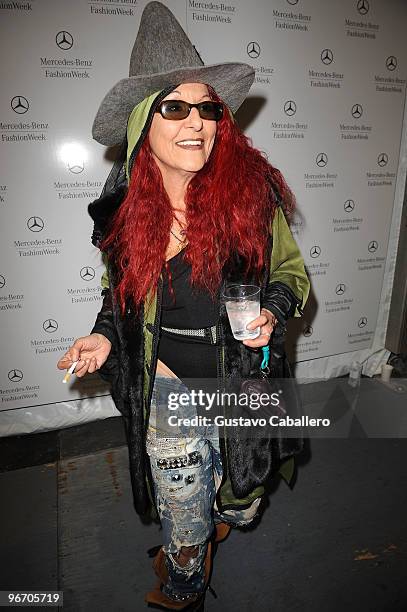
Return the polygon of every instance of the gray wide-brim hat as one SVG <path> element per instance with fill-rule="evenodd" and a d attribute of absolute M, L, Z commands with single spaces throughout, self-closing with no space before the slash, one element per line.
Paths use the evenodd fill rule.
<path fill-rule="evenodd" d="M 169 9 L 161 3 L 155 1 L 147 4 L 143 12 L 130 60 L 129 78 L 122 79 L 107 93 L 101 103 L 93 123 L 92 132 L 93 138 L 103 145 L 112 146 L 122 142 L 125 138 L 128 118 L 134 107 L 152 93 L 183 83 L 192 82 L 204 83 L 213 87 L 219 96 L 234 113 L 245 99 L 254 80 L 255 72 L 252 66 L 244 63 L 229 62 L 205 66 L 196 50 L 182 28 Z"/>

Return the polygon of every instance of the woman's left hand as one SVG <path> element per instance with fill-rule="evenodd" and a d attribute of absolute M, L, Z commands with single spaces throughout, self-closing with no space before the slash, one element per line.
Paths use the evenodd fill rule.
<path fill-rule="evenodd" d="M 277 322 L 275 315 L 268 310 L 262 307 L 260 316 L 252 321 L 247 325 L 247 329 L 254 329 L 260 326 L 260 335 L 256 338 L 252 340 L 243 340 L 243 344 L 251 348 L 257 348 L 265 346 L 269 343 L 270 337 Z"/>

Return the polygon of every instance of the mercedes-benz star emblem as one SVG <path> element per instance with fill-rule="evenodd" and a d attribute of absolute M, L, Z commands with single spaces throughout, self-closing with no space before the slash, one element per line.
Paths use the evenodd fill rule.
<path fill-rule="evenodd" d="M 339 283 L 336 287 L 335 291 L 337 295 L 341 295 L 345 292 L 346 288 L 345 284 L 341 283 Z"/>
<path fill-rule="evenodd" d="M 322 152 L 318 154 L 316 158 L 316 163 L 318 167 L 323 167 L 327 165 L 328 161 L 327 155 L 324 153 Z"/>
<path fill-rule="evenodd" d="M 328 65 L 332 63 L 333 59 L 333 53 L 329 48 L 325 49 L 321 52 L 321 61 L 326 65 Z"/>
<path fill-rule="evenodd" d="M 374 252 L 377 251 L 378 247 L 378 242 L 374 240 L 373 240 L 369 243 L 368 247 L 368 251 L 370 252 Z"/>
<path fill-rule="evenodd" d="M 388 56 L 386 60 L 386 68 L 390 71 L 392 71 L 396 69 L 397 65 L 397 58 L 394 56 Z"/>
<path fill-rule="evenodd" d="M 310 250 L 310 256 L 313 258 L 319 257 L 319 256 L 321 253 L 321 249 L 318 245 L 314 245 Z"/>
<path fill-rule="evenodd" d="M 88 281 L 92 280 L 95 276 L 95 271 L 92 267 L 86 266 L 80 270 L 80 276 L 83 280 Z"/>
<path fill-rule="evenodd" d="M 43 322 L 43 329 L 48 333 L 54 333 L 58 328 L 58 324 L 56 320 L 50 319 L 48 319 Z"/>
<path fill-rule="evenodd" d="M 247 54 L 252 58 L 257 58 L 260 56 L 261 50 L 260 46 L 257 42 L 251 41 L 247 46 Z"/>
<path fill-rule="evenodd" d="M 344 209 L 346 212 L 350 212 L 354 209 L 355 205 L 354 201 L 351 199 L 349 199 L 345 201 L 344 205 Z"/>
<path fill-rule="evenodd" d="M 14 96 L 11 100 L 11 107 L 14 112 L 18 114 L 25 114 L 29 109 L 29 105 L 30 107 L 28 100 L 23 96 Z"/>
<path fill-rule="evenodd" d="M 358 327 L 361 328 L 367 325 L 367 317 L 361 317 L 358 322 Z"/>
<path fill-rule="evenodd" d="M 84 161 L 80 163 L 72 164 L 68 163 L 68 168 L 71 173 L 78 174 L 83 172 L 85 167 Z"/>
<path fill-rule="evenodd" d="M 298 2 L 298 0 L 287 0 L 288 4 L 292 5 L 296 5 Z"/>
<path fill-rule="evenodd" d="M 43 220 L 39 217 L 35 216 L 28 218 L 27 225 L 28 229 L 33 232 L 39 232 L 43 230 L 44 226 L 45 225 Z"/>
<path fill-rule="evenodd" d="M 368 13 L 369 9 L 369 4 L 368 0 L 358 0 L 357 5 L 357 9 L 360 15 L 365 15 Z"/>
<path fill-rule="evenodd" d="M 72 48 L 73 44 L 74 41 L 72 36 L 69 32 L 65 31 L 61 31 L 57 33 L 56 38 L 56 43 L 59 48 L 63 50 L 68 50 Z"/>
<path fill-rule="evenodd" d="M 285 114 L 289 116 L 293 116 L 296 113 L 297 107 L 295 102 L 291 100 L 289 100 L 285 102 L 284 106 L 284 110 Z"/>
<path fill-rule="evenodd" d="M 0 288 L 3 288 L 4 287 L 6 283 L 5 278 L 4 276 L 0 275 Z"/>
<path fill-rule="evenodd" d="M 23 372 L 18 369 L 13 369 L 8 372 L 8 377 L 11 382 L 15 383 L 21 381 L 23 378 Z"/>
<path fill-rule="evenodd" d="M 352 106 L 352 110 L 351 112 L 353 117 L 357 119 L 361 117 L 363 113 L 363 110 L 361 105 L 359 104 L 355 104 Z"/>
<path fill-rule="evenodd" d="M 380 154 L 379 154 L 377 162 L 380 167 L 383 167 L 387 165 L 388 161 L 388 156 L 386 153 L 382 153 Z"/>
<path fill-rule="evenodd" d="M 313 331 L 313 329 L 311 325 L 308 324 L 304 327 L 303 331 L 303 335 L 307 337 L 308 336 L 312 335 Z"/>

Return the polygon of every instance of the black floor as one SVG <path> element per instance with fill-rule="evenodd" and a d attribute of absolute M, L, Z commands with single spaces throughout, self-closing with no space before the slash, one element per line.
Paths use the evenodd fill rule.
<path fill-rule="evenodd" d="M 217 600 L 208 592 L 206 610 L 211 611 L 290 612 L 407 611 L 407 439 L 371 439 L 361 436 L 350 439 L 311 439 L 299 465 L 295 485 L 291 490 L 281 479 L 271 487 L 260 524 L 252 531 L 233 530 L 228 539 L 219 546 L 211 583 L 218 596 Z M 157 524 L 144 525 L 135 513 L 132 504 L 122 421 L 120 417 L 53 432 L 0 439 L 0 542 L 0 590 L 63 590 L 65 611 L 136 612 L 149 609 L 144 603 L 144 593 L 154 585 L 154 577 L 146 550 L 161 542 Z M 380 386 L 383 406 L 406 401 Z"/>

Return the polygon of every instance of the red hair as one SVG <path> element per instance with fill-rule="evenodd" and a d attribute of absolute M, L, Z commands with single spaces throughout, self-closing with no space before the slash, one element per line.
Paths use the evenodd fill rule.
<path fill-rule="evenodd" d="M 226 108 L 223 117 L 218 123 L 215 142 L 208 162 L 192 179 L 188 185 L 185 197 L 188 247 L 185 252 L 186 259 L 191 265 L 191 283 L 207 289 L 214 296 L 221 280 L 222 270 L 232 253 L 237 252 L 246 262 L 246 271 L 252 271 L 259 278 L 265 262 L 266 245 L 276 204 L 271 184 L 281 196 L 285 213 L 289 214 L 294 210 L 295 200 L 280 171 L 268 163 L 265 154 L 254 148 L 250 139 L 242 133 Z M 154 294 L 165 260 L 173 218 L 173 210 L 163 184 L 161 173 L 152 156 L 148 138 L 146 136 L 132 168 L 127 195 L 114 216 L 101 246 L 102 250 L 109 249 L 109 257 L 113 257 L 118 271 L 118 282 L 114 293 L 124 314 L 126 298 L 130 298 L 138 310 L 152 288 Z M 213 89 L 208 87 L 212 99 L 220 101 Z"/>

